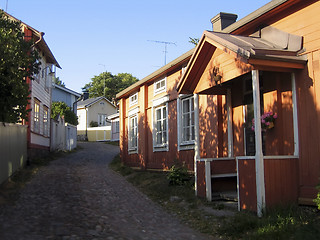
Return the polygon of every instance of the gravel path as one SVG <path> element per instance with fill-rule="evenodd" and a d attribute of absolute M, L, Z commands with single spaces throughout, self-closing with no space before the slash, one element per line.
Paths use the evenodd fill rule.
<path fill-rule="evenodd" d="M 128 183 L 119 175 L 108 169 L 108 164 L 119 151 L 118 147 L 102 143 L 78 143 L 84 149 L 54 161 L 48 166 L 43 167 L 32 180 L 21 192 L 20 197 L 14 206 L 3 205 L 0 209 L 0 240 L 32 240 L 57 239 L 69 240 L 128 239 L 209 239 L 204 236 L 183 225 L 175 218 L 163 211 L 160 206 L 154 203 Z"/>

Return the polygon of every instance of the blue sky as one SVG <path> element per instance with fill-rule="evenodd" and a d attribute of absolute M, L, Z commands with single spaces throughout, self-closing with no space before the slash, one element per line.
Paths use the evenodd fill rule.
<path fill-rule="evenodd" d="M 226 0 L 222 1 L 212 0 L 163 0 L 159 1 L 147 0 L 137 0 L 133 1 L 125 0 L 57 0 L 53 1 L 41 0 L 0 0 L 0 8 L 6 10 L 10 14 L 36 29 L 45 33 L 44 37 L 51 50 L 62 68 L 57 70 L 57 75 L 70 89 L 81 92 L 81 88 L 95 76 L 107 70 L 113 74 L 128 72 L 140 80 L 164 65 L 165 58 L 164 51 L 164 44 L 152 41 L 159 41 L 172 42 L 177 45 L 168 44 L 166 58 L 168 63 L 194 47 L 189 42 L 189 37 L 200 38 L 204 30 L 212 30 L 210 19 L 220 12 L 228 12 L 237 14 L 240 19 L 269 2 L 269 0 Z"/>

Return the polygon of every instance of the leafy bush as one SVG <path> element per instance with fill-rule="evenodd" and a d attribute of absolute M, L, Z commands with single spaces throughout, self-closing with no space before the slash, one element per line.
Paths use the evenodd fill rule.
<path fill-rule="evenodd" d="M 183 185 L 187 183 L 190 179 L 190 177 L 189 175 L 186 167 L 177 165 L 173 165 L 170 169 L 167 177 L 170 185 Z"/>
<path fill-rule="evenodd" d="M 78 126 L 78 118 L 76 115 L 66 103 L 59 101 L 61 102 L 52 102 L 51 114 L 51 118 L 53 118 L 54 119 L 57 115 L 64 116 L 65 122 L 69 123 L 76 126 L 77 124 Z"/>
<path fill-rule="evenodd" d="M 98 127 L 98 122 L 94 121 L 91 121 L 89 124 L 90 127 Z"/>
<path fill-rule="evenodd" d="M 314 199 L 314 201 L 316 204 L 319 210 L 320 210 L 320 183 L 317 187 L 317 188 L 319 191 L 317 195 L 316 199 Z"/>

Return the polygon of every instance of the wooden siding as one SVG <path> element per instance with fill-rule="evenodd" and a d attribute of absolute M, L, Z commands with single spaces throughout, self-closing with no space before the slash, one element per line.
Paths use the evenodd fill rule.
<path fill-rule="evenodd" d="M 252 211 L 256 211 L 257 207 L 256 185 L 255 168 L 255 161 L 253 160 L 238 160 L 238 166 L 239 186 L 239 190 L 238 188 L 239 194 L 240 208 L 243 209 L 251 210 Z"/>
<path fill-rule="evenodd" d="M 220 49 L 216 48 L 214 52 L 199 81 L 196 87 L 195 92 L 200 93 L 216 85 L 214 81 L 214 76 L 219 75 L 222 77 L 221 82 L 225 82 L 235 78 L 244 74 L 252 70 L 252 66 L 245 64 L 233 56 Z"/>
<path fill-rule="evenodd" d="M 298 159 L 264 159 L 265 180 L 266 200 L 266 204 L 268 208 L 283 204 L 284 205 L 292 203 L 297 203 L 298 195 L 298 183 L 299 185 L 298 176 Z"/>
<path fill-rule="evenodd" d="M 298 195 L 298 159 L 264 159 L 264 168 L 266 196 L 266 205 L 268 209 L 280 205 L 285 205 L 291 203 L 297 203 Z M 255 159 L 242 159 L 238 161 L 239 186 L 240 208 L 245 209 L 256 211 L 256 187 L 255 164 Z"/>
<path fill-rule="evenodd" d="M 120 105 L 120 111 L 123 112 L 123 124 L 122 139 L 120 144 L 121 148 L 121 158 L 126 164 L 133 167 L 137 167 L 145 169 L 152 169 L 167 170 L 178 161 L 186 166 L 189 170 L 193 170 L 194 164 L 194 150 L 184 150 L 178 151 L 177 140 L 177 127 L 177 100 L 178 94 L 176 90 L 177 83 L 181 77 L 182 71 L 182 65 L 174 71 L 169 72 L 165 75 L 161 75 L 151 82 L 141 85 L 138 94 L 138 103 L 129 107 L 129 102 L 128 98 L 121 98 L 123 105 Z M 154 151 L 153 146 L 153 125 L 152 118 L 154 100 L 159 99 L 169 95 L 168 108 L 168 150 Z M 128 115 L 130 110 L 137 108 L 138 106 L 138 153 L 128 154 L 128 141 L 127 137 L 128 131 Z M 166 77 L 166 91 L 156 94 L 154 92 L 154 82 Z"/>
<path fill-rule="evenodd" d="M 317 1 L 312 4 L 284 17 L 271 25 L 284 31 L 304 37 L 304 46 L 308 60 L 307 68 L 296 73 L 296 80 L 298 95 L 298 107 L 300 148 L 299 171 L 299 178 L 300 192 L 299 197 L 303 199 L 314 199 L 317 191 L 315 187 L 319 182 L 320 170 L 320 162 L 319 158 L 320 146 L 320 109 L 319 105 L 320 101 L 320 70 L 319 66 L 320 58 L 320 29 L 319 25 L 320 19 L 320 2 Z"/>
<path fill-rule="evenodd" d="M 197 162 L 197 196 L 204 198 L 206 197 L 206 189 L 205 172 L 205 162 Z"/>

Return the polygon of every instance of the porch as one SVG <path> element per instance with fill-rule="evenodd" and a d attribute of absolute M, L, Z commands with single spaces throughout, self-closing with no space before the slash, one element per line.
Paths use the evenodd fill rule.
<path fill-rule="evenodd" d="M 234 188 L 237 192 L 238 210 L 247 209 L 256 211 L 259 217 L 266 208 L 281 204 L 292 203 L 297 203 L 299 183 L 299 148 L 296 80 L 295 76 L 299 69 L 304 69 L 306 60 L 298 55 L 302 45 L 302 38 L 285 33 L 271 27 L 267 27 L 259 31 L 260 37 L 245 37 L 213 32 L 205 32 L 200 41 L 184 75 L 178 85 L 178 93 L 195 93 L 195 163 L 196 195 L 205 197 L 211 202 L 216 180 L 221 179 L 235 178 Z M 199 104 L 199 95 L 216 96 L 215 103 L 217 107 L 217 129 L 207 129 L 217 132 L 215 143 L 219 149 L 213 158 L 203 155 L 204 151 L 199 128 L 204 129 L 201 114 L 202 110 Z M 274 119 L 266 125 L 265 120 L 262 116 L 267 113 L 273 116 L 278 115 L 278 119 Z M 285 44 L 285 48 L 278 47 L 277 41 Z"/>

